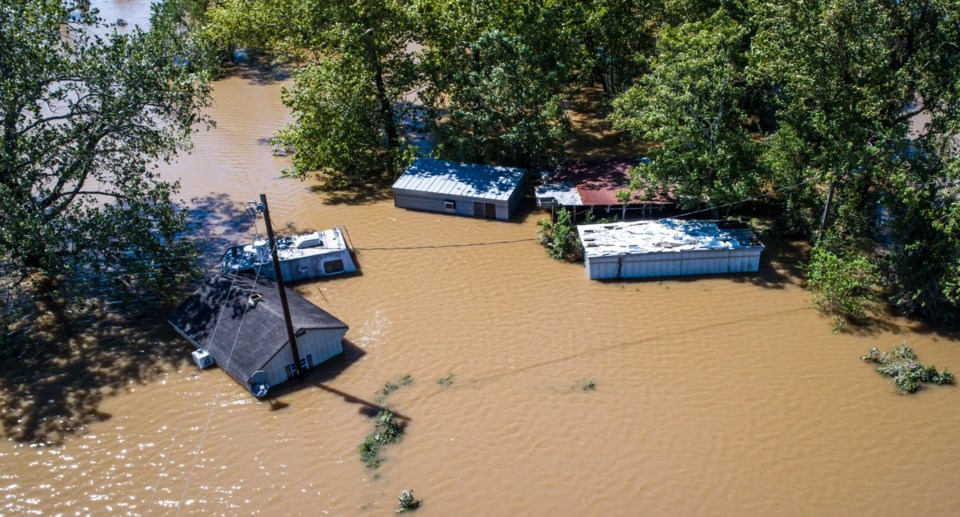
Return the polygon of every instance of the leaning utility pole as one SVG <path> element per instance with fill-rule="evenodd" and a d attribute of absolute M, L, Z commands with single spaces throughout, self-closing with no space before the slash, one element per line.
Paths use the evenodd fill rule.
<path fill-rule="evenodd" d="M 835 184 L 832 180 L 829 186 L 828 191 L 817 238 L 818 242 L 822 237 L 822 235 L 826 227 L 826 225 L 834 194 Z"/>
<path fill-rule="evenodd" d="M 265 194 L 261 194 L 260 199 L 263 205 L 263 211 L 268 239 L 268 244 L 271 250 L 274 270 L 278 286 L 285 324 L 292 351 L 294 361 L 293 365 L 294 375 L 298 379 L 302 377 L 299 353 L 288 304 L 283 277 L 279 261 L 277 249 Z"/>

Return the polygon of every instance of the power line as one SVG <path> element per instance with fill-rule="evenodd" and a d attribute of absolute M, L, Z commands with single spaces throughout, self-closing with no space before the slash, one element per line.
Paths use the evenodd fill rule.
<path fill-rule="evenodd" d="M 387 251 L 410 250 L 433 249 L 475 247 L 498 245 L 535 241 L 540 240 L 537 238 L 525 238 L 521 239 L 467 243 L 438 244 L 434 245 L 409 246 L 387 247 L 353 248 L 357 251 Z"/>
<path fill-rule="evenodd" d="M 771 196 L 775 194 L 796 188 L 811 182 L 816 178 L 808 178 L 808 179 L 790 186 L 784 187 L 762 194 L 721 205 L 680 214 L 674 217 L 684 217 L 695 214 L 720 209 Z"/>
<path fill-rule="evenodd" d="M 166 470 L 166 464 L 163 465 L 157 478 L 147 510 L 149 512 L 153 505 L 157 494 L 160 482 Z M 185 405 L 184 409 L 181 413 L 176 430 L 170 440 L 170 444 L 167 449 L 175 443 L 177 437 L 182 428 L 185 415 L 191 405 Z M 208 341 L 213 339 L 219 327 L 220 322 L 227 305 L 225 301 L 218 316 L 213 330 Z M 235 282 L 239 272 L 238 270 L 232 278 L 228 292 L 232 291 Z M 195 378 L 196 383 L 199 379 L 199 373 Z"/>
<path fill-rule="evenodd" d="M 198 444 L 193 462 L 177 506 L 177 516 L 179 514 L 197 464 L 209 426 L 216 408 L 224 381 L 226 377 L 224 374 L 219 382 L 217 392 L 206 421 Z M 226 373 L 239 339 L 245 315 L 250 305 L 244 303 L 244 308 L 239 321 L 235 338 L 223 369 Z M 251 296 L 255 291 L 260 272 L 260 268 L 258 266 L 251 288 Z M 230 297 L 228 290 L 228 301 Z"/>

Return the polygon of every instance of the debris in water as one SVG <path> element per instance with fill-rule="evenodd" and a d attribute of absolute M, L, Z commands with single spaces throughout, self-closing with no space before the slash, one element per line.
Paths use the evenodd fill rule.
<path fill-rule="evenodd" d="M 954 374 L 948 368 L 939 373 L 934 366 L 924 366 L 918 361 L 915 352 L 904 343 L 895 347 L 888 353 L 879 351 L 876 347 L 872 347 L 867 355 L 861 356 L 862 360 L 881 364 L 877 371 L 882 374 L 892 378 L 901 393 L 912 393 L 922 388 L 921 383 L 948 384 L 954 384 Z"/>
<path fill-rule="evenodd" d="M 398 499 L 398 505 L 395 511 L 398 514 L 418 509 L 422 505 L 422 500 L 414 498 L 413 490 L 404 490 Z"/>

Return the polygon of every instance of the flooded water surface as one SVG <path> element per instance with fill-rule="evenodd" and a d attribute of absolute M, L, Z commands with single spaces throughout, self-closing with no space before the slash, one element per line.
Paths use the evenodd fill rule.
<path fill-rule="evenodd" d="M 514 222 L 503 223 L 396 209 L 389 198 L 336 204 L 312 182 L 280 178 L 287 159 L 273 156 L 266 140 L 290 118 L 278 98 L 283 81 L 252 72 L 234 74 L 216 84 L 212 113 L 218 128 L 196 135 L 196 152 L 163 169 L 164 176 L 181 179 L 185 205 L 211 212 L 214 224 L 243 229 L 226 240 L 247 240 L 253 233 L 234 220 L 243 202 L 267 193 L 276 225 L 304 231 L 345 224 L 357 248 L 362 275 L 296 285 L 297 291 L 350 325 L 345 356 L 325 365 L 269 402 L 257 400 L 217 368 L 201 371 L 188 362 L 173 364 L 156 381 L 132 385 L 105 399 L 98 409 L 109 416 L 51 447 L 33 447 L 10 440 L 0 442 L 0 514 L 222 514 L 388 515 L 405 488 L 424 500 L 420 515 L 766 515 L 957 514 L 960 395 L 955 387 L 933 387 L 905 397 L 858 357 L 875 345 L 885 350 L 905 340 L 925 363 L 960 368 L 960 342 L 903 319 L 854 335 L 832 335 L 830 321 L 814 311 L 796 273 L 796 256 L 788 243 L 766 252 L 759 275 L 619 283 L 588 282 L 583 266 L 556 262 L 533 239 L 540 214 L 527 207 Z M 406 438 L 382 450 L 386 461 L 376 470 L 365 469 L 356 448 L 371 430 L 380 387 L 409 374 L 414 382 L 386 396 L 386 404 L 405 419 Z M 488 246 L 430 248 L 426 245 L 518 241 Z M 192 347 L 178 339 L 185 360 Z"/>

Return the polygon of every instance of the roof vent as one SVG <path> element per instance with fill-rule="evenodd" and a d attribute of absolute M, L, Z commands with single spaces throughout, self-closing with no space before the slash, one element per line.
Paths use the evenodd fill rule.
<path fill-rule="evenodd" d="M 251 294 L 248 298 L 248 305 L 252 307 L 255 307 L 259 301 L 263 298 L 261 294 L 257 293 L 253 293 L 255 294 Z"/>

